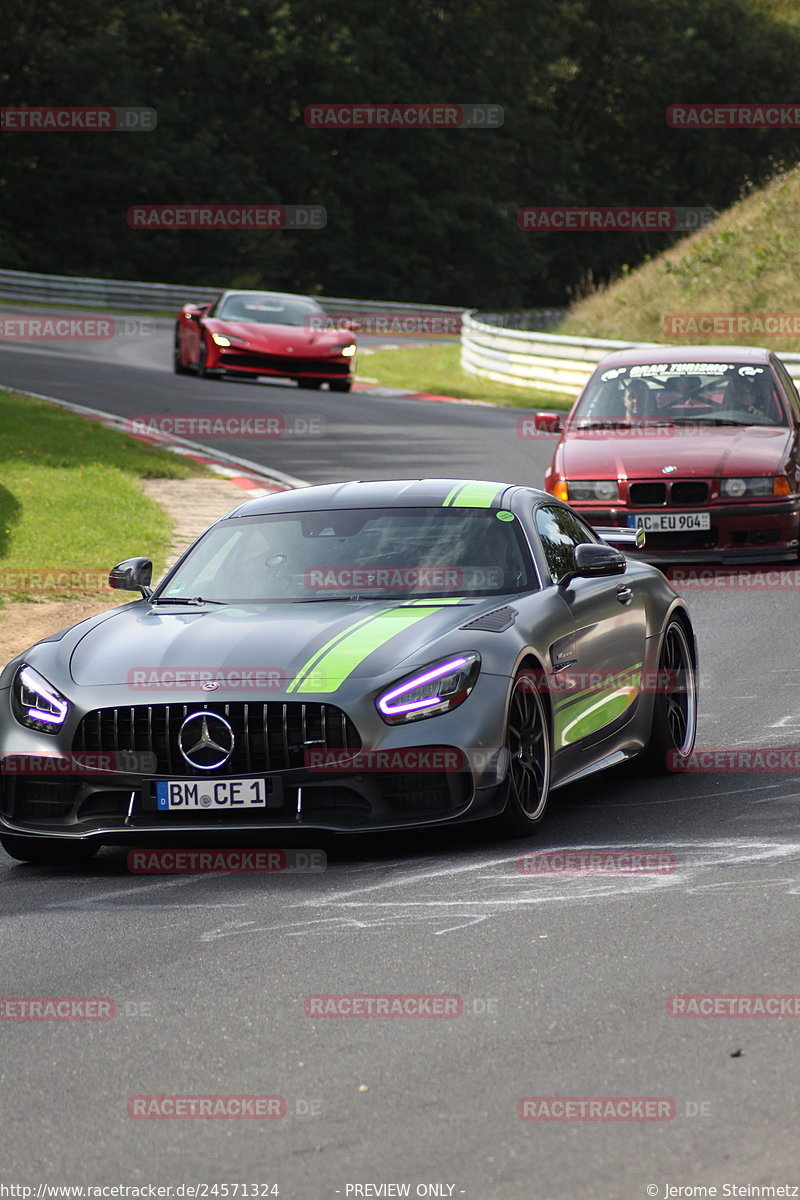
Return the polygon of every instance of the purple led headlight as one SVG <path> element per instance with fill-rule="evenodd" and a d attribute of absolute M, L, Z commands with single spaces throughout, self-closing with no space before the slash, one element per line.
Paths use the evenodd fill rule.
<path fill-rule="evenodd" d="M 467 698 L 474 687 L 480 668 L 480 656 L 475 652 L 468 652 L 435 663 L 409 676 L 380 695 L 376 702 L 379 713 L 386 723 L 395 724 L 441 714 L 455 708 Z"/>

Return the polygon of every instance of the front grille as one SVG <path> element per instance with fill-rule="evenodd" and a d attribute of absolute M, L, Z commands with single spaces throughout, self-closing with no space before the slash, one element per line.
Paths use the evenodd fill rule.
<path fill-rule="evenodd" d="M 718 541 L 718 529 L 713 526 L 708 530 L 665 532 L 655 532 L 647 531 L 646 538 L 646 550 L 701 549 L 708 549 L 716 546 Z"/>
<path fill-rule="evenodd" d="M 687 481 L 676 481 L 671 484 L 670 493 L 671 503 L 677 506 L 701 504 L 708 503 L 709 487 L 708 482 L 689 480 Z"/>
<path fill-rule="evenodd" d="M 220 366 L 258 368 L 268 371 L 279 372 L 288 376 L 296 376 L 308 373 L 318 373 L 333 376 L 348 375 L 350 371 L 350 362 L 341 360 L 308 358 L 304 356 L 296 358 L 290 355 L 274 355 L 270 354 L 229 352 L 220 354 Z"/>
<path fill-rule="evenodd" d="M 71 810 L 77 781 L 61 780 L 57 781 L 32 778 L 18 778 L 15 782 L 15 802 L 13 806 L 13 817 L 19 820 L 57 818 L 67 816 Z"/>
<path fill-rule="evenodd" d="M 116 752 L 131 751 L 156 755 L 155 775 L 174 772 L 184 776 L 211 777 L 276 771 L 303 767 L 309 750 L 358 750 L 362 741 L 351 720 L 336 706 L 317 703 L 240 702 L 227 703 L 140 705 L 96 710 L 84 716 L 75 735 L 73 752 Z M 212 770 L 202 770 L 187 763 L 179 749 L 178 736 L 183 720 L 191 714 L 202 710 L 225 718 L 232 728 L 235 740 L 233 751 L 227 763 Z"/>
<path fill-rule="evenodd" d="M 667 485 L 663 482 L 653 481 L 655 482 L 633 482 L 629 484 L 629 501 L 632 506 L 655 506 L 667 504 Z"/>

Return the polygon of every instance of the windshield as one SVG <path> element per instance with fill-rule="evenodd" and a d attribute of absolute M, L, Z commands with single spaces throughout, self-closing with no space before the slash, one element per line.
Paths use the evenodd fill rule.
<path fill-rule="evenodd" d="M 790 424 L 772 373 L 768 366 L 717 362 L 687 362 L 610 368 L 596 373 L 570 423 L 570 429 L 670 424 L 713 425 L 761 425 L 784 426 Z"/>
<path fill-rule="evenodd" d="M 211 528 L 158 593 L 158 600 L 201 598 L 217 602 L 316 601 L 349 599 L 490 596 L 533 589 L 535 576 L 528 550 L 517 521 L 510 513 L 494 510 L 401 508 L 293 513 L 229 519 Z"/>
<path fill-rule="evenodd" d="M 312 317 L 325 317 L 324 310 L 315 301 L 266 293 L 242 293 L 229 295 L 222 299 L 210 315 L 217 318 L 267 324 L 302 326 Z"/>

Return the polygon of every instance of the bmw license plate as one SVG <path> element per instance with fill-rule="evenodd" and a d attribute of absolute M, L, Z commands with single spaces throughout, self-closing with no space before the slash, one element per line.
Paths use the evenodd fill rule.
<path fill-rule="evenodd" d="M 155 786 L 157 809 L 161 811 L 213 811 L 225 809 L 265 808 L 268 804 L 272 789 L 271 781 L 266 779 L 212 779 L 195 781 L 157 781 Z"/>
<path fill-rule="evenodd" d="M 650 532 L 680 532 L 710 529 L 710 514 L 706 512 L 699 513 L 679 512 L 672 513 L 644 514 L 632 514 L 628 516 L 628 526 L 634 528 L 640 528 Z"/>

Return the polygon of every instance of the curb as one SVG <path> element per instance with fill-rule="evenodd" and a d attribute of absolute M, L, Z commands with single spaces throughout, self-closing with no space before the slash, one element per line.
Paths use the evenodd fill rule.
<path fill-rule="evenodd" d="M 248 493 L 250 499 L 277 492 L 309 486 L 308 482 L 272 468 L 266 468 L 249 460 L 220 451 L 209 452 L 207 447 L 176 435 L 155 433 L 145 435 L 132 433 L 128 427 L 129 419 L 46 395 L 8 386 L 8 390 L 17 394 L 43 399 L 67 409 L 77 414 L 99 422 L 146 443 L 154 444 L 207 466 L 213 471 Z"/>

